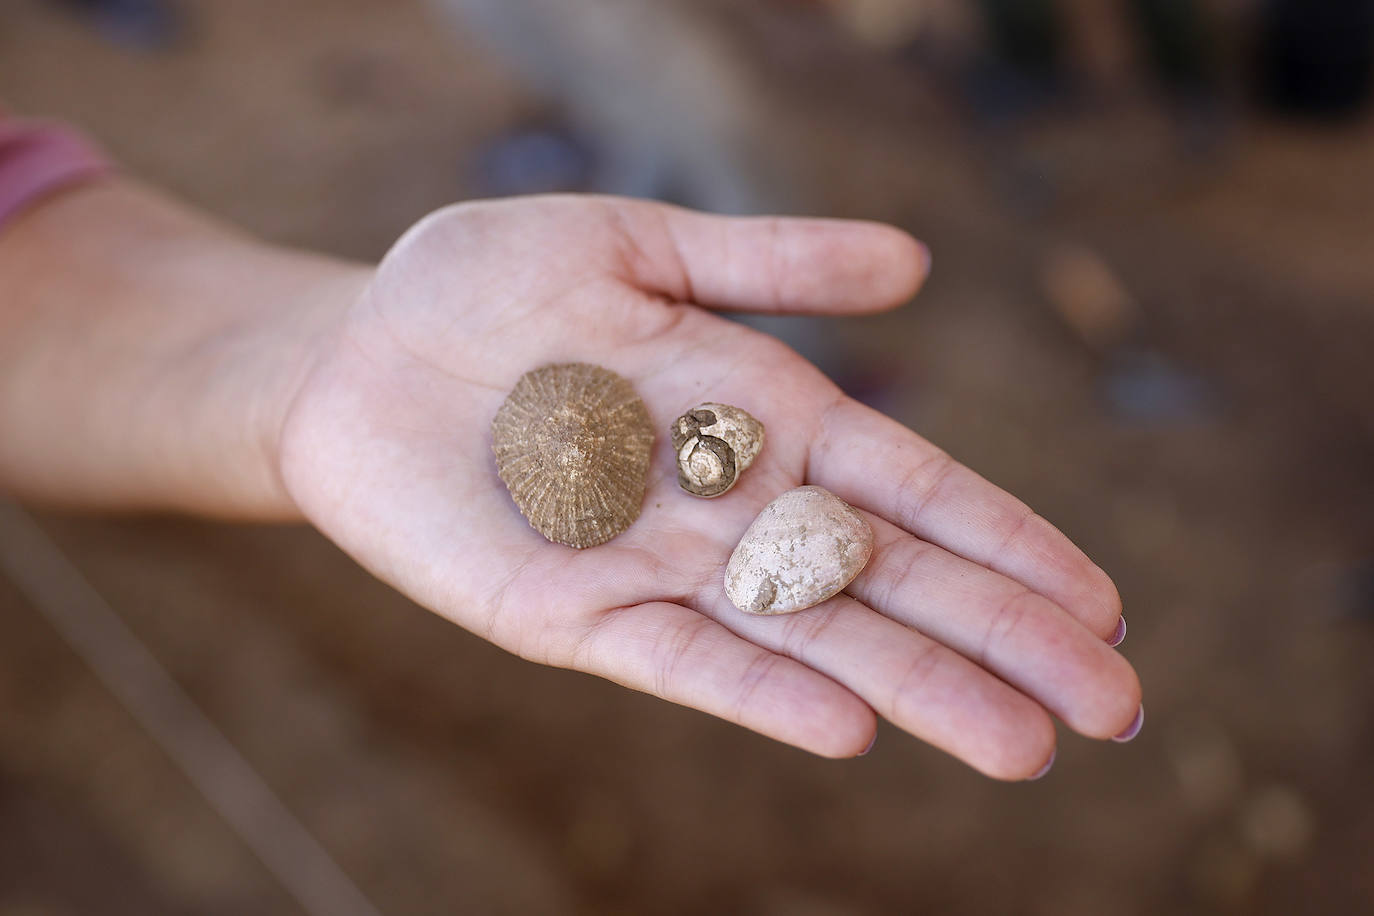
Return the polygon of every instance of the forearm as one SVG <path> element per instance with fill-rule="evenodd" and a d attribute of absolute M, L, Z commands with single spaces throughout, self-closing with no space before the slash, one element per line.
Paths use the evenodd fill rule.
<path fill-rule="evenodd" d="M 294 518 L 298 513 L 281 483 L 276 455 L 280 426 L 317 343 L 364 288 L 371 271 L 364 266 L 260 244 L 128 181 L 113 179 L 84 186 L 47 199 L 0 231 L 0 489 L 43 502 L 94 508 L 170 509 L 244 518 Z"/>

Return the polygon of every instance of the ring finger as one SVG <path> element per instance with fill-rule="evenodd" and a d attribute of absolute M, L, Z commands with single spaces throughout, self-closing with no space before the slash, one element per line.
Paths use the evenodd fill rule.
<path fill-rule="evenodd" d="M 869 513 L 863 513 L 876 534 L 872 560 L 846 590 L 880 613 L 948 647 L 1030 696 L 1080 734 L 1106 739 L 1127 729 L 1140 705 L 1140 686 L 1134 670 L 1122 656 L 1061 607 L 1025 585 L 926 542 Z"/>

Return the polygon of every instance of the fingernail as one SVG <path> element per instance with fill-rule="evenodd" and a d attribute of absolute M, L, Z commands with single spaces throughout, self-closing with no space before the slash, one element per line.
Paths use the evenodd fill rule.
<path fill-rule="evenodd" d="M 861 757 L 867 755 L 873 748 L 876 743 L 877 735 L 876 730 L 874 735 L 865 749 L 857 755 Z"/>
<path fill-rule="evenodd" d="M 1028 778 L 1027 781 L 1034 781 L 1043 778 L 1051 769 L 1057 756 L 1057 748 L 1051 754 L 1049 759 L 1042 768 Z"/>
<path fill-rule="evenodd" d="M 1136 715 L 1129 726 L 1122 732 L 1112 738 L 1113 741 L 1120 743 L 1128 742 L 1137 736 L 1143 727 L 1144 718 L 1143 703 L 1139 708 Z"/>
<path fill-rule="evenodd" d="M 923 273 L 928 276 L 932 267 L 933 261 L 932 253 L 927 245 L 923 242 L 917 242 L 923 262 Z"/>
<path fill-rule="evenodd" d="M 1108 646 L 1114 648 L 1118 646 L 1124 641 L 1127 630 L 1127 625 L 1123 614 L 1119 619 L 1117 626 L 1108 640 Z"/>

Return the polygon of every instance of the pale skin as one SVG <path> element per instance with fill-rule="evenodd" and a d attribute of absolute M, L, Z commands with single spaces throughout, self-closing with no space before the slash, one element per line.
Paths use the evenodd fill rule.
<path fill-rule="evenodd" d="M 1140 685 L 1129 663 L 1106 643 L 1119 624 L 1122 604 L 1110 579 L 1050 523 L 910 430 L 844 396 L 831 381 L 778 341 L 711 313 L 713 309 L 846 315 L 888 310 L 913 296 L 929 268 L 925 248 L 893 227 L 846 221 L 719 218 L 646 202 L 573 196 L 472 203 L 438 210 L 411 229 L 376 268 L 264 245 L 123 179 L 98 182 L 45 199 L 0 234 L 0 488 L 35 502 L 97 509 L 179 511 L 226 518 L 310 521 L 379 578 L 455 623 L 529 660 L 585 671 L 711 714 L 822 756 L 854 757 L 870 746 L 879 716 L 996 779 L 1028 779 L 1054 757 L 1054 717 L 1088 738 L 1107 739 L 1128 729 L 1140 708 Z M 642 517 L 608 544 L 582 551 L 547 542 L 522 519 L 496 475 L 487 428 L 504 396 L 525 370 L 561 360 L 598 363 L 627 377 L 642 397 L 659 433 Z M 723 595 L 723 564 L 754 515 L 776 495 L 799 484 L 819 484 L 862 510 L 877 534 L 873 561 L 841 596 L 791 616 L 749 617 Z M 703 400 L 740 405 L 767 424 L 767 447 L 736 487 L 719 499 L 701 500 L 679 491 L 667 430 L 677 414 Z"/>

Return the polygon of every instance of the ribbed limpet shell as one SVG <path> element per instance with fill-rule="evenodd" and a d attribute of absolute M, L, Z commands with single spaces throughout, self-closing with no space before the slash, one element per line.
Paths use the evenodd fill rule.
<path fill-rule="evenodd" d="M 648 412 L 628 381 L 610 370 L 583 362 L 543 366 L 522 375 L 492 421 L 492 445 L 498 472 L 516 504 L 534 529 L 551 541 L 577 548 L 597 546 L 625 530 L 638 518 L 645 493 L 654 435 Z"/>

